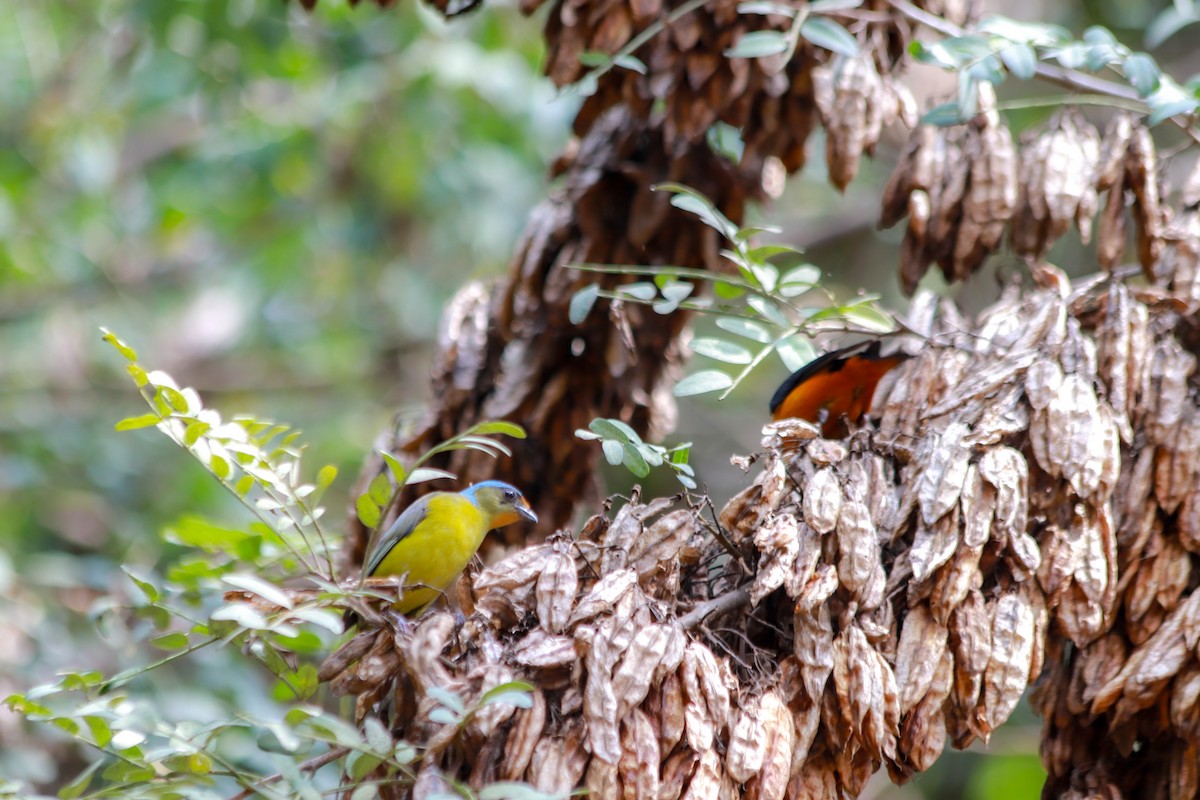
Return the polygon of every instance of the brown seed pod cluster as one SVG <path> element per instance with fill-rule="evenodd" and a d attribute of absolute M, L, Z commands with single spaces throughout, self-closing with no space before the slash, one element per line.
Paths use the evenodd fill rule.
<path fill-rule="evenodd" d="M 645 70 L 622 64 L 599 75 L 574 122 L 575 133 L 582 137 L 607 109 L 622 105 L 644 120 L 658 116 L 669 144 L 702 141 L 712 125 L 722 121 L 744 132 L 743 165 L 760 170 L 768 158 L 778 158 L 789 173 L 805 164 L 805 142 L 814 125 L 814 68 L 828 60 L 829 52 L 798 37 L 796 49 L 748 58 L 727 56 L 748 35 L 791 30 L 796 14 L 739 12 L 740 0 L 719 0 L 680 14 L 678 0 L 555 0 L 550 7 L 545 30 L 547 49 L 545 72 L 558 87 L 583 80 L 591 69 L 584 54 L 633 55 Z M 838 79 L 838 94 L 867 98 L 862 112 L 837 115 L 844 156 L 839 162 L 853 172 L 851 152 L 870 152 L 872 116 L 895 117 L 886 107 L 900 94 L 889 89 L 890 77 L 879 84 L 877 70 L 891 74 L 912 35 L 910 23 L 881 0 L 865 3 L 861 13 L 836 18 L 855 33 L 865 55 L 853 60 L 864 69 Z M 918 7 L 936 7 L 951 17 L 965 17 L 966 3 L 918 3 Z M 434 5 L 447 15 L 477 3 L 435 0 Z M 545 0 L 522 0 L 521 10 L 530 15 L 545 4 Z M 786 3 L 798 13 L 807 13 L 805 3 Z M 876 98 L 876 83 L 884 91 Z"/>
<path fill-rule="evenodd" d="M 909 220 L 901 257 L 901 280 L 905 291 L 911 293 L 931 262 L 937 262 L 950 282 L 969 276 L 998 245 L 1006 224 L 1013 251 L 1035 264 L 1073 224 L 1086 244 L 1095 235 L 1100 265 L 1112 271 L 1124 257 L 1132 219 L 1138 262 L 1150 278 L 1169 244 L 1180 271 L 1179 295 L 1196 294 L 1191 242 L 1195 239 L 1197 223 L 1191 216 L 1174 223 L 1163 199 L 1155 146 L 1148 129 L 1129 115 L 1115 115 L 1102 136 L 1076 109 L 1058 113 L 1043 130 L 1025 134 L 1016 153 L 1009 132 L 990 111 L 963 128 L 917 127 L 885 190 L 880 225 L 888 228 L 906 216 Z M 980 103 L 991 106 L 990 90 Z M 1175 271 L 1175 259 L 1166 267 Z"/>
<path fill-rule="evenodd" d="M 907 215 L 908 223 L 901 252 L 900 278 L 904 291 L 910 295 L 931 264 L 936 262 L 949 282 L 962 279 L 973 273 L 1000 244 L 1005 227 L 1017 208 L 1018 193 L 1016 152 L 1010 133 L 994 109 L 994 95 L 986 84 L 980 90 L 981 113 L 968 125 L 950 128 L 923 125 L 914 129 L 904 153 L 884 190 L 880 227 L 891 227 Z"/>
<path fill-rule="evenodd" d="M 479 786 L 495 780 L 525 780 L 548 792 L 584 786 L 600 797 L 758 797 L 855 796 L 882 765 L 897 782 L 931 766 L 948 743 L 958 747 L 989 737 L 1032 685 L 1035 707 L 1046 721 L 1042 748 L 1052 794 L 1130 796 L 1150 781 L 1161 796 L 1195 797 L 1200 686 L 1200 597 L 1191 567 L 1200 547 L 1200 413 L 1195 384 L 1196 359 L 1175 339 L 1178 303 L 1144 298 L 1111 277 L 1072 289 L 1064 275 L 1043 266 L 1044 289 L 1022 294 L 1012 289 L 971 324 L 946 307 L 940 321 L 912 320 L 935 341 L 910 360 L 882 403 L 879 422 L 844 441 L 823 440 L 814 426 L 792 419 L 767 426 L 757 480 L 715 515 L 667 500 L 629 503 L 614 515 L 594 517 L 574 539 L 562 536 L 521 551 L 460 583 L 459 603 L 470 616 L 457 631 L 449 613 L 431 614 L 407 634 L 386 626 L 362 632 L 320 672 L 340 692 L 358 694 L 358 715 L 385 714 L 395 736 L 430 744 L 420 769 L 424 785 L 451 778 Z M 456 691 L 470 705 L 490 688 L 515 678 L 536 685 L 531 709 L 488 705 L 461 729 L 430 721 L 432 686 Z"/>

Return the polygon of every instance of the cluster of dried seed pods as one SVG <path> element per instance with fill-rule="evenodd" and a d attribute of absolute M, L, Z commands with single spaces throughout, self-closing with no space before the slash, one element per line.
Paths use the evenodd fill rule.
<path fill-rule="evenodd" d="M 1175 223 L 1163 201 L 1155 146 L 1147 128 L 1126 114 L 1114 116 L 1103 136 L 1073 108 L 1058 113 L 1043 130 L 1026 133 L 1017 152 L 1006 129 L 990 109 L 994 101 L 988 89 L 980 99 L 985 111 L 967 126 L 939 129 L 928 126 L 917 127 L 885 190 L 880 225 L 889 228 L 907 215 L 908 221 L 900 268 L 903 289 L 910 294 L 931 263 L 936 261 L 949 281 L 967 278 L 999 244 L 1006 225 L 1013 250 L 1035 264 L 1074 223 L 1085 244 L 1095 235 L 1100 265 L 1112 271 L 1123 258 L 1127 246 L 1129 219 L 1133 221 L 1138 259 L 1148 278 L 1168 247 L 1181 265 L 1169 264 L 1166 269 L 1180 276 L 1180 294 L 1196 295 L 1194 240 L 1200 227 L 1195 214 L 1186 213 Z M 1196 205 L 1185 197 L 1185 208 Z"/>
<path fill-rule="evenodd" d="M 972 274 L 1001 242 L 1006 225 L 1016 211 L 1018 190 L 1016 153 L 1011 134 L 994 109 L 994 97 L 989 86 L 980 90 L 983 111 L 969 125 L 943 129 L 926 125 L 915 128 L 904 153 L 884 190 L 880 225 L 889 228 L 907 215 L 908 223 L 901 253 L 900 276 L 905 293 L 911 294 L 931 263 L 937 262 L 948 281 L 960 280 Z"/>
<path fill-rule="evenodd" d="M 921 296 L 910 325 L 930 338 L 883 399 L 879 423 L 842 441 L 824 440 L 809 423 L 789 419 L 767 427 L 759 476 L 715 516 L 660 500 L 591 519 L 575 539 L 563 536 L 521 551 L 460 583 L 459 601 L 469 618 L 458 630 L 446 612 L 424 618 L 410 635 L 384 627 L 359 633 L 320 673 L 338 692 L 358 694 L 358 714 L 384 714 L 397 737 L 429 744 L 421 765 L 420 790 L 451 778 L 477 785 L 519 779 L 551 792 L 585 786 L 599 797 L 854 797 L 881 766 L 898 782 L 930 766 L 946 746 L 987 739 L 1032 684 L 1035 707 L 1046 720 L 1042 748 L 1052 793 L 1129 795 L 1149 780 L 1163 796 L 1196 796 L 1200 741 L 1200 599 L 1190 565 L 1200 549 L 1200 409 L 1193 380 L 1197 361 L 1175 338 L 1179 305 L 1156 288 L 1133 290 L 1112 277 L 1074 288 L 1051 267 L 1038 273 L 1051 288 L 1006 294 L 973 323 Z M 431 687 L 451 689 L 470 702 L 513 678 L 536 685 L 532 708 L 490 705 L 461 729 L 431 721 Z M 386 790 L 398 798 L 413 790 L 397 785 Z"/>
<path fill-rule="evenodd" d="M 796 49 L 783 52 L 765 50 L 759 57 L 729 57 L 745 36 L 769 32 L 786 33 L 808 12 L 804 3 L 780 5 L 796 13 L 760 13 L 739 10 L 740 0 L 718 0 L 680 14 L 682 2 L 657 0 L 554 0 L 547 16 L 545 72 L 558 87 L 581 81 L 596 64 L 584 54 L 633 55 L 645 68 L 630 69 L 627 61 L 599 75 L 573 124 L 580 137 L 609 109 L 622 105 L 642 119 L 660 118 L 668 145 L 702 141 L 713 124 L 721 121 L 743 131 L 742 164 L 760 170 L 768 158 L 778 158 L 789 173 L 804 165 L 806 140 L 814 125 L 814 68 L 828 60 L 829 52 L 798 37 Z M 896 116 L 891 106 L 898 100 L 908 109 L 906 94 L 891 89 L 891 77 L 880 78 L 877 70 L 891 75 L 912 35 L 911 23 L 882 0 L 870 0 L 856 13 L 836 18 L 855 33 L 863 49 L 850 71 L 833 78 L 837 94 L 863 102 L 862 112 L 827 112 L 824 117 L 838 121 L 838 181 L 852 177 L 859 152 L 870 152 L 872 118 Z M 967 3 L 923 1 L 916 5 L 960 23 L 967 17 Z M 434 5 L 448 15 L 458 7 L 474 7 L 472 0 L 435 0 Z M 521 10 L 530 15 L 545 4 L 545 0 L 522 0 Z"/>

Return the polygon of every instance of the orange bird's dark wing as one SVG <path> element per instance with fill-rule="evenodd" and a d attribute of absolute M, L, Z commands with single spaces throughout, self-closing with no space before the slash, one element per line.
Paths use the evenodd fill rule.
<path fill-rule="evenodd" d="M 846 420 L 857 420 L 867 413 L 877 386 L 881 379 L 908 356 L 902 353 L 882 355 L 880 341 L 874 340 L 853 345 L 824 354 L 791 374 L 776 391 L 769 404 L 774 419 L 801 418 L 822 426 L 822 434 L 828 438 L 839 438 L 847 434 Z"/>

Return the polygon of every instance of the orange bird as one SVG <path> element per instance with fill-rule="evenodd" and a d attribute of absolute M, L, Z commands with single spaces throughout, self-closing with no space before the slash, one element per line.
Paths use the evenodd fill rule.
<path fill-rule="evenodd" d="M 880 340 L 873 340 L 856 344 L 826 353 L 805 365 L 790 375 L 776 391 L 770 402 L 770 409 L 775 420 L 798 418 L 819 424 L 825 438 L 842 438 L 848 433 L 847 421 L 857 421 L 869 411 L 875 391 L 881 378 L 910 356 L 900 352 L 882 356 Z"/>

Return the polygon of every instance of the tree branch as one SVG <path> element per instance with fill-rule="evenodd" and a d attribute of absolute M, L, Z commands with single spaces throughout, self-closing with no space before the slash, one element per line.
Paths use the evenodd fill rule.
<path fill-rule="evenodd" d="M 298 770 L 302 772 L 314 772 L 326 765 L 350 753 L 350 748 L 342 745 L 331 749 L 325 753 L 307 760 L 298 765 Z M 252 786 L 245 789 L 232 797 L 231 800 L 247 800 L 258 792 L 254 787 L 267 785 L 278 781 L 283 777 L 282 773 L 276 773 L 255 782 Z"/>
<path fill-rule="evenodd" d="M 686 614 L 680 617 L 678 621 L 681 628 L 687 630 L 697 626 L 706 618 L 714 613 L 730 611 L 741 607 L 750 603 L 750 596 L 747 588 L 740 588 L 702 603 Z"/>

